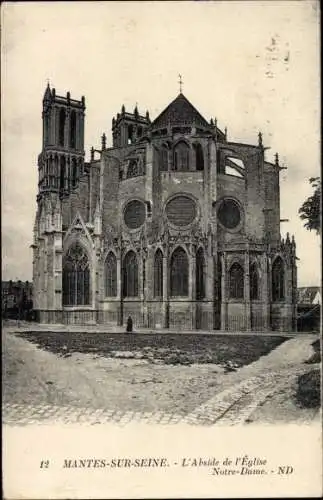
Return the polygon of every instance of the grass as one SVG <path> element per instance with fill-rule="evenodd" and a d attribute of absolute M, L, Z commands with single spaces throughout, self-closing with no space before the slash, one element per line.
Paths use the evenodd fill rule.
<path fill-rule="evenodd" d="M 227 335 L 187 334 L 176 335 L 172 334 L 148 334 L 92 333 L 38 332 L 16 332 L 17 335 L 37 344 L 40 348 L 62 356 L 69 356 L 73 353 L 92 353 L 100 356 L 112 358 L 145 359 L 153 363 L 156 362 L 173 365 L 189 365 L 195 363 L 212 363 L 224 366 L 227 371 L 233 371 L 241 366 L 249 364 L 266 354 L 286 340 L 286 337 L 246 335 L 242 336 Z"/>
<path fill-rule="evenodd" d="M 301 408 L 320 408 L 321 403 L 320 390 L 320 370 L 316 369 L 302 375 L 298 377 L 297 383 L 296 400 L 298 404 Z"/>

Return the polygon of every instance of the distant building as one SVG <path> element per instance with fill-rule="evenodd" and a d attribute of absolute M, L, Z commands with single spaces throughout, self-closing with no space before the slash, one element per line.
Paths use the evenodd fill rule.
<path fill-rule="evenodd" d="M 24 282 L 19 280 L 15 281 L 10 280 L 8 281 L 2 281 L 2 317 L 19 317 L 24 317 L 26 312 L 31 310 L 33 306 L 33 300 L 32 302 L 33 292 L 33 288 L 32 283 L 28 281 Z"/>
<path fill-rule="evenodd" d="M 298 288 L 297 293 L 297 327 L 298 331 L 319 331 L 320 327 L 321 309 L 321 291 L 320 287 L 315 287 L 302 287 Z"/>
<path fill-rule="evenodd" d="M 321 291 L 320 287 L 314 286 L 310 286 L 312 287 L 299 287 L 297 290 L 297 303 L 300 304 L 311 304 L 315 305 L 317 304 L 321 304 Z"/>
<path fill-rule="evenodd" d="M 151 120 L 148 112 L 140 114 L 137 107 L 130 113 L 123 105 L 112 121 L 112 147 L 107 147 L 105 133 L 101 138 L 100 150 L 92 149 L 90 162 L 84 162 L 85 99 L 73 100 L 69 92 L 63 97 L 48 86 L 43 97 L 43 132 L 42 151 L 38 158 L 38 183 L 37 210 L 34 227 L 33 256 L 34 306 L 40 323 L 85 323 L 124 324 L 130 315 L 135 327 L 186 329 L 263 331 L 270 330 L 294 330 L 296 326 L 296 295 L 297 288 L 296 245 L 293 237 L 282 238 L 280 232 L 280 166 L 277 154 L 274 163 L 266 161 L 261 132 L 253 145 L 231 141 L 213 118 L 208 122 L 181 92 L 155 119 Z"/>

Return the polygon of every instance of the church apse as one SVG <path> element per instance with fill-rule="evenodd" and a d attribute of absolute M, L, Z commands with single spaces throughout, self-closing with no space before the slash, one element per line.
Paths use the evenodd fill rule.
<path fill-rule="evenodd" d="M 102 134 L 100 149 L 92 148 L 89 162 L 84 162 L 84 120 L 85 100 L 76 101 L 69 96 L 61 97 L 48 87 L 43 99 L 43 148 L 38 160 L 39 176 L 38 210 L 36 216 L 34 238 L 34 280 L 37 297 L 38 319 L 43 322 L 100 323 L 108 326 L 124 325 L 130 314 L 136 328 L 187 330 L 260 331 L 293 329 L 295 324 L 296 248 L 294 238 L 280 238 L 279 181 L 280 164 L 277 156 L 273 163 L 266 160 L 261 133 L 253 145 L 229 141 L 227 128 L 223 133 L 214 117 L 207 121 L 181 92 L 155 119 L 151 119 L 148 111 L 140 114 L 137 104 L 131 113 L 123 105 L 112 121 L 111 147 L 107 146 L 107 135 Z"/>

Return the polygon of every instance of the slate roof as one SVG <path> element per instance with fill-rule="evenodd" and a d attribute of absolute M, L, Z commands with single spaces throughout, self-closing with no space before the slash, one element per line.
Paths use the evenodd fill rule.
<path fill-rule="evenodd" d="M 316 287 L 314 286 L 312 287 L 302 287 L 298 288 L 297 293 L 297 302 L 300 304 L 312 304 L 314 299 L 315 299 L 317 293 L 320 292 L 320 287 Z"/>
<path fill-rule="evenodd" d="M 174 125 L 175 124 L 193 124 L 205 126 L 209 127 L 210 125 L 182 93 L 180 93 L 160 114 L 152 123 L 152 127 L 167 127 L 168 124 Z"/>

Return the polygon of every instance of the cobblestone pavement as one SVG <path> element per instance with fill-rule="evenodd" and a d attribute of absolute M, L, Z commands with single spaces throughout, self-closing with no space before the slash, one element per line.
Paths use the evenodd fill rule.
<path fill-rule="evenodd" d="M 3 405 L 3 423 L 11 425 L 42 424 L 85 424 L 90 425 L 112 423 L 122 426 L 132 422 L 167 425 L 179 424 L 181 423 L 199 425 L 237 425 L 247 423 L 253 412 L 272 395 L 282 390 L 289 382 L 291 375 L 295 376 L 305 372 L 306 368 L 297 368 L 291 373 L 290 369 L 268 375 L 253 377 L 218 394 L 186 416 L 167 413 L 162 411 L 152 412 L 118 411 L 107 409 L 100 409 L 85 407 L 49 405 L 41 404 L 35 405 L 7 404 Z"/>
<path fill-rule="evenodd" d="M 174 424 L 182 421 L 183 416 L 174 414 L 170 414 L 163 412 L 140 412 L 128 411 L 124 412 L 105 409 L 81 408 L 73 406 L 41 405 L 31 405 L 5 404 L 3 407 L 3 421 L 7 424 L 23 425 L 35 423 L 40 424 L 73 424 L 77 423 L 90 425 L 111 423 L 112 422 L 122 426 L 132 422 L 163 424 Z"/>
<path fill-rule="evenodd" d="M 306 368 L 301 367 L 292 371 L 289 368 L 278 372 L 250 378 L 220 393 L 184 417 L 183 421 L 190 424 L 223 425 L 235 425 L 247 423 L 253 412 L 267 400 L 267 398 L 280 391 L 289 384 L 291 376 L 295 376 L 305 372 Z"/>
<path fill-rule="evenodd" d="M 32 369 L 37 361 L 37 355 L 41 356 L 41 351 L 27 341 L 15 338 L 9 340 L 13 345 L 22 350 L 26 365 L 26 379 L 23 383 L 30 383 L 30 400 L 15 396 L 4 401 L 3 410 L 3 423 L 10 425 L 43 424 L 84 424 L 91 425 L 109 423 L 114 423 L 122 426 L 132 422 L 173 425 L 182 423 L 194 425 L 237 425 L 251 422 L 251 415 L 257 410 L 275 394 L 285 390 L 298 375 L 309 370 L 309 366 L 303 363 L 313 353 L 311 344 L 318 336 L 309 335 L 305 337 L 291 339 L 250 365 L 245 366 L 233 373 L 226 375 L 225 384 L 215 395 L 202 404 L 183 415 L 162 410 L 149 412 L 143 411 L 116 410 L 105 407 L 101 408 L 91 403 L 94 392 L 77 402 L 77 389 L 75 400 L 70 396 L 61 402 L 50 398 L 50 388 L 39 376 L 32 380 Z M 61 359 L 57 361 L 71 370 L 61 374 L 70 378 L 70 384 L 73 385 L 73 366 L 69 365 L 70 359 Z M 97 401 L 104 401 L 98 392 Z M 63 365 L 58 363 L 56 370 L 60 370 Z M 55 356 L 50 353 L 43 353 L 43 356 Z M 85 377 L 84 370 L 80 375 Z M 97 372 L 93 371 L 89 378 Z M 82 385 L 87 381 L 83 378 Z"/>

